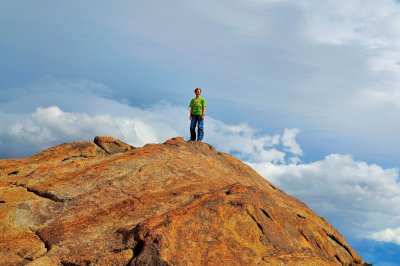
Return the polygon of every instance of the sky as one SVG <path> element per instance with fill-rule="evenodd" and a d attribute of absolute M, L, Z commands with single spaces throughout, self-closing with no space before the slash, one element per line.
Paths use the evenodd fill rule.
<path fill-rule="evenodd" d="M 201 87 L 207 103 L 204 140 L 219 150 L 230 153 L 248 164 L 269 181 L 307 204 L 317 214 L 324 217 L 342 233 L 350 244 L 367 262 L 384 266 L 400 265 L 400 128 L 400 2 L 392 0 L 252 0 L 132 1 L 118 0 L 54 1 L 0 0 L 0 158 L 29 156 L 45 148 L 66 142 L 92 140 L 97 135 L 111 135 L 135 146 L 141 146 L 147 143 L 159 143 L 176 136 L 189 137 L 188 105 L 195 87 Z"/>

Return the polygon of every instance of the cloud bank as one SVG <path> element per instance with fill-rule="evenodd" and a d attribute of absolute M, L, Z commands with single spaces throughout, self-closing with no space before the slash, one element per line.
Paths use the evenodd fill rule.
<path fill-rule="evenodd" d="M 39 107 L 31 113 L 15 114 L 0 113 L 0 119 L 2 126 L 0 132 L 0 158 L 25 155 L 30 155 L 45 148 L 64 142 L 85 140 L 90 141 L 97 135 L 110 135 L 118 138 L 134 146 L 141 146 L 147 143 L 159 143 L 175 136 L 188 136 L 187 108 L 176 107 L 166 103 L 152 106 L 146 109 L 130 107 L 120 103 L 114 102 L 114 106 L 118 106 L 127 113 L 116 115 L 105 114 L 93 115 L 83 112 L 79 113 L 63 111 L 59 106 Z M 285 130 L 282 136 L 278 134 L 273 136 L 259 135 L 256 130 L 245 124 L 229 125 L 208 116 L 206 127 L 206 140 L 221 150 L 257 162 L 274 162 L 285 163 L 285 155 L 297 156 L 299 147 L 294 138 L 296 134 L 287 132 L 297 132 L 297 130 Z M 290 150 L 294 146 L 296 151 Z M 293 161 L 293 156 L 288 158 Z"/>
<path fill-rule="evenodd" d="M 391 242 L 400 245 L 400 226 L 399 228 L 391 229 L 393 228 L 388 228 L 382 231 L 372 234 L 371 238 L 379 241 L 386 242 Z"/>

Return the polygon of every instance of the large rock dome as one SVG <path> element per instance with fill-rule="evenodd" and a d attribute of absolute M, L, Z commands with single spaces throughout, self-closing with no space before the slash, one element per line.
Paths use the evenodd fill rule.
<path fill-rule="evenodd" d="M 230 155 L 216 151 L 212 146 L 201 142 L 187 142 L 180 138 L 171 139 L 162 144 L 151 144 L 136 148 L 110 137 L 96 137 L 95 142 L 80 142 L 64 144 L 47 149 L 29 158 L 0 160 L 0 265 L 328 265 L 359 265 L 363 261 L 346 242 L 344 238 L 325 220 L 314 213 L 303 203 L 285 193 L 263 178 L 248 166 Z"/>

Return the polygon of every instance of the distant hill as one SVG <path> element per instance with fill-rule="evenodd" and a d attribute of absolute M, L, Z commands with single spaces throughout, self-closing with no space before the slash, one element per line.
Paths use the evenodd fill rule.
<path fill-rule="evenodd" d="M 362 260 L 335 229 L 325 220 L 314 213 L 304 204 L 274 186 L 248 166 L 230 155 L 216 151 L 212 146 L 201 142 L 187 142 L 180 138 L 173 138 L 162 144 L 148 144 L 138 149 L 111 137 L 96 137 L 94 142 L 67 143 L 47 149 L 29 158 L 0 160 L 0 265 L 319 265 L 362 265 Z"/>

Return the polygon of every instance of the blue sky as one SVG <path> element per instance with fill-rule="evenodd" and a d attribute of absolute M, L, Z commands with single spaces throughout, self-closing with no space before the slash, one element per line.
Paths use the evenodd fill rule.
<path fill-rule="evenodd" d="M 261 0 L 181 1 L 51 1 L 12 1 L 0 0 L 0 158 L 30 155 L 46 147 L 69 141 L 92 140 L 95 135 L 111 135 L 137 146 L 150 142 L 160 142 L 177 135 L 188 137 L 187 107 L 195 87 L 202 87 L 208 105 L 205 140 L 219 149 L 233 154 L 249 164 L 267 179 L 306 203 L 318 214 L 327 218 L 348 240 L 366 260 L 377 265 L 400 265 L 400 186 L 399 182 L 400 82 L 400 4 L 391 0 L 312 1 Z"/>

